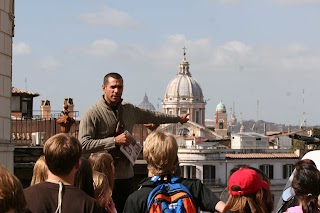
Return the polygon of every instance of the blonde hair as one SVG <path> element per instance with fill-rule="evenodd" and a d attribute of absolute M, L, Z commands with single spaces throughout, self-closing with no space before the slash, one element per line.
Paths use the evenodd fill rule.
<path fill-rule="evenodd" d="M 109 191 L 111 194 L 111 190 L 109 184 L 108 179 L 106 175 L 102 173 L 97 171 L 93 171 L 93 178 L 94 194 L 94 198 L 96 199 L 100 199 L 98 198 L 104 195 L 104 193 L 105 193 Z"/>
<path fill-rule="evenodd" d="M 114 166 L 112 166 L 113 164 L 113 158 L 111 154 L 104 152 L 101 152 L 97 153 L 92 153 L 88 159 L 92 167 L 93 171 L 97 171 L 102 173 L 106 175 L 108 179 L 111 190 L 113 190 L 114 186 Z"/>
<path fill-rule="evenodd" d="M 13 175 L 10 171 L 0 164 L 0 206 L 1 212 L 7 212 L 10 210 L 12 210 L 17 213 L 23 212 L 27 212 L 26 204 L 26 200 L 25 199 L 22 185 L 18 178 Z"/>
<path fill-rule="evenodd" d="M 236 196 L 230 195 L 223 211 L 224 212 L 230 211 L 231 212 L 235 212 L 244 213 L 248 212 L 265 213 L 272 213 L 266 210 L 266 208 L 262 208 L 266 205 L 261 206 L 262 203 L 257 202 L 257 197 L 261 197 L 260 192 L 261 194 L 261 189 L 260 191 L 255 194 L 256 195 L 248 196 Z"/>
<path fill-rule="evenodd" d="M 173 135 L 158 130 L 150 133 L 147 137 L 144 143 L 143 152 L 143 158 L 147 161 L 149 173 L 151 173 L 154 175 L 162 175 L 173 174 L 177 171 L 178 157 L 178 146 L 176 140 Z"/>
<path fill-rule="evenodd" d="M 39 183 L 46 180 L 48 177 L 48 168 L 45 162 L 44 156 L 43 155 L 39 157 L 34 166 L 33 170 L 33 174 L 32 179 L 30 185 L 31 186 L 35 184 Z"/>

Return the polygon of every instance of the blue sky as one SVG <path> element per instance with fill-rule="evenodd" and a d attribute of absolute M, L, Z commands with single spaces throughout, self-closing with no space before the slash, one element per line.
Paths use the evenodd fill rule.
<path fill-rule="evenodd" d="M 40 97 L 35 98 L 34 109 L 40 109 L 41 100 L 49 99 L 53 110 L 62 110 L 63 98 L 70 97 L 74 99 L 75 108 L 81 115 L 90 106 L 99 100 L 102 94 L 101 88 L 103 76 L 109 72 L 119 72 L 124 78 L 125 87 L 123 99 L 137 105 L 142 102 L 145 92 L 156 109 L 161 106 L 159 99 L 163 98 L 168 83 L 176 76 L 185 45 L 191 74 L 201 86 L 207 103 L 206 110 L 206 119 L 213 119 L 216 105 L 222 100 L 228 111 L 234 106 L 238 119 L 262 120 L 284 124 L 299 125 L 305 113 L 307 125 L 320 125 L 319 103 L 320 33 L 320 0 L 232 0 L 134 1 L 70 0 L 42 1 L 30 0 L 28 1 L 15 1 L 15 35 L 13 41 L 13 86 L 40 93 Z"/>

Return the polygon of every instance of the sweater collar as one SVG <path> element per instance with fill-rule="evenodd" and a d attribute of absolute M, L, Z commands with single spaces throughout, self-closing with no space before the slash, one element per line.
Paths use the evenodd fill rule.
<path fill-rule="evenodd" d="M 109 105 L 108 104 L 104 98 L 104 95 L 102 95 L 102 100 L 101 98 L 100 102 L 104 103 L 105 107 L 106 105 L 108 109 L 112 110 L 112 107 Z M 118 104 L 117 107 L 119 107 L 122 103 L 123 99 L 121 99 Z"/>

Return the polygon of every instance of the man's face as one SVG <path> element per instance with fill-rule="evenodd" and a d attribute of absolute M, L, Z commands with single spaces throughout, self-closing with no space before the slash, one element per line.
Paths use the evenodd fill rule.
<path fill-rule="evenodd" d="M 116 106 L 121 100 L 123 89 L 123 80 L 121 79 L 115 79 L 109 76 L 107 85 L 102 85 L 102 87 L 104 94 L 105 101 L 111 106 Z"/>

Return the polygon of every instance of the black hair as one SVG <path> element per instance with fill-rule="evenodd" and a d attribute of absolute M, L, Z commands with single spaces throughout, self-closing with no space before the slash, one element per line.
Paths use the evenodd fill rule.
<path fill-rule="evenodd" d="M 115 79 L 123 79 L 121 75 L 117 73 L 113 72 L 110 73 L 106 74 L 108 75 L 105 75 L 103 82 L 103 85 L 107 85 L 109 77 L 111 77 Z"/>

